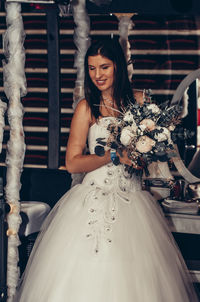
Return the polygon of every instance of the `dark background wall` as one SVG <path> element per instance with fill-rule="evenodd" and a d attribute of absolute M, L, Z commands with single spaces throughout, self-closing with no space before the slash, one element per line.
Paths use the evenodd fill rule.
<path fill-rule="evenodd" d="M 24 165 L 25 168 L 57 169 L 64 165 L 65 153 L 72 115 L 73 91 L 76 78 L 76 71 L 74 67 L 74 56 L 76 48 L 73 39 L 75 25 L 72 16 L 64 18 L 59 17 L 57 9 L 41 6 L 37 9 L 33 6 L 22 5 L 24 26 L 26 34 L 25 44 L 26 56 L 26 64 L 25 69 L 28 89 L 28 93 L 22 100 L 25 112 L 23 121 L 25 134 L 25 141 L 27 146 Z M 131 46 L 132 58 L 134 66 L 133 84 L 136 89 L 152 89 L 153 97 L 157 102 L 163 102 L 171 99 L 179 83 L 189 72 L 198 68 L 200 60 L 200 17 L 192 14 L 178 14 L 166 15 L 167 9 L 164 14 L 139 14 L 132 17 L 134 26 L 130 33 L 129 39 Z M 92 40 L 107 38 L 113 35 L 118 37 L 118 20 L 116 16 L 107 14 L 95 15 L 90 15 Z M 0 162 L 4 165 L 6 153 L 6 144 L 9 138 L 9 130 L 8 123 L 6 123 L 2 154 L 0 156 Z M 5 14 L 2 10 L 0 14 L 0 32 L 4 32 L 6 28 Z M 3 76 L 1 67 L 0 72 L 0 96 L 5 97 L 3 90 Z M 192 120 L 189 115 L 191 130 L 196 131 L 196 121 L 192 113 Z M 0 58 L 3 59 L 2 41 L 0 41 Z M 196 106 L 195 101 L 191 101 L 190 106 Z M 143 1 L 150 3 L 154 6 L 154 1 Z M 158 2 L 164 4 L 170 1 Z M 87 4 L 92 6 L 91 1 Z"/>
<path fill-rule="evenodd" d="M 120 0 L 116 0 L 110 1 L 110 4 L 104 7 L 99 7 L 90 1 L 86 0 L 88 11 L 92 13 L 96 12 L 100 13 L 115 12 L 124 12 L 128 13 L 132 12 L 136 12 L 140 14 L 162 14 L 171 15 L 180 13 L 189 14 L 200 14 L 200 4 L 198 0 L 161 0 L 163 1 L 155 0 L 150 1 L 146 0 L 126 0 L 122 1 Z M 92 1 L 97 3 L 101 1 L 99 1 Z"/>

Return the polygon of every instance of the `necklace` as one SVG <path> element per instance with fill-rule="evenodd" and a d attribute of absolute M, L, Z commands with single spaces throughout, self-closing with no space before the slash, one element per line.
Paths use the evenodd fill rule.
<path fill-rule="evenodd" d="M 113 100 L 109 100 L 108 98 L 104 98 L 102 97 L 103 102 L 105 105 L 105 102 L 113 106 L 114 102 Z"/>

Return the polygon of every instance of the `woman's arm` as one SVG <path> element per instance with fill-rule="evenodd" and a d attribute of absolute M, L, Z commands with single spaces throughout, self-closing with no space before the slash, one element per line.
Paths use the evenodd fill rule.
<path fill-rule="evenodd" d="M 83 155 L 83 151 L 85 147 L 88 134 L 88 131 L 92 121 L 91 116 L 90 110 L 87 105 L 86 100 L 81 100 L 77 106 L 73 116 L 70 129 L 70 133 L 67 146 L 66 157 L 66 168 L 69 173 L 76 173 L 89 172 L 94 170 L 110 162 L 110 152 L 107 150 L 105 154 L 102 158 L 94 154 L 90 155 Z"/>

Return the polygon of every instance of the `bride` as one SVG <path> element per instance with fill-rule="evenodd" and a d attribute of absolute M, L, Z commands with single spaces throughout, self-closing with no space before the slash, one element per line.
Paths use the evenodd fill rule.
<path fill-rule="evenodd" d="M 75 186 L 64 195 L 51 212 L 44 223 L 33 250 L 17 291 L 14 302 L 185 302 L 193 302 L 198 301 L 182 257 L 167 227 L 161 210 L 149 193 L 141 189 L 140 177 L 134 175 L 128 178 L 124 170 L 124 165 L 132 165 L 137 169 L 141 168 L 134 165 L 124 151 L 122 158 L 117 154 L 107 150 L 102 157 L 97 156 L 94 151 L 97 137 L 108 137 L 107 125 L 118 116 L 118 112 L 126 106 L 129 100 L 133 99 L 131 86 L 128 79 L 126 61 L 119 43 L 112 40 L 96 42 L 88 49 L 85 60 L 85 99 L 80 101 L 77 106 L 72 120 L 66 155 L 66 168 L 71 173 L 87 172 L 82 183 Z M 88 141 L 90 154 L 84 155 L 82 151 Z M 120 164 L 116 166 L 112 161 L 119 157 Z"/>

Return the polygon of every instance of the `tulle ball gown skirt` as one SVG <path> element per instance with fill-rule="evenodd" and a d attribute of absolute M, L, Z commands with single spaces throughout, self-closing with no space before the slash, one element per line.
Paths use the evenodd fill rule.
<path fill-rule="evenodd" d="M 124 173 L 122 166 L 114 166 L 110 164 L 87 174 L 82 183 L 74 187 L 64 195 L 51 212 L 44 223 L 43 228 L 36 242 L 24 274 L 17 291 L 15 302 L 194 302 L 198 301 L 181 255 L 167 227 L 161 210 L 149 193 L 141 190 L 140 182 L 137 177 L 128 178 Z"/>

